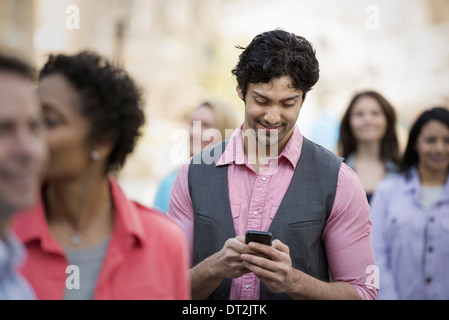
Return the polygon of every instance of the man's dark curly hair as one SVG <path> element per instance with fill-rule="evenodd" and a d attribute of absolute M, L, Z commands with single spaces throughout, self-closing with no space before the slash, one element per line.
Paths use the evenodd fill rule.
<path fill-rule="evenodd" d="M 91 51 L 84 51 L 72 56 L 62 55 L 51 55 L 39 74 L 39 80 L 49 75 L 56 74 L 62 74 L 78 91 L 82 100 L 81 113 L 90 121 L 90 133 L 87 140 L 93 145 L 109 139 L 113 140 L 113 148 L 107 163 L 107 170 L 119 170 L 125 162 L 126 158 L 134 149 L 137 139 L 140 135 L 140 129 L 145 121 L 144 113 L 142 109 L 142 96 L 141 91 L 127 73 L 122 69 L 115 67 L 104 58 Z"/>
<path fill-rule="evenodd" d="M 232 70 L 232 74 L 235 76 L 245 99 L 248 83 L 268 83 L 274 78 L 285 76 L 290 76 L 293 82 L 294 88 L 302 90 L 304 95 L 315 85 L 319 78 L 319 64 L 316 58 L 316 53 L 311 44 L 304 38 L 277 28 L 276 30 L 265 32 L 256 36 L 249 45 L 245 48 L 237 46 L 238 49 L 244 50 L 239 57 L 238 65 Z"/>

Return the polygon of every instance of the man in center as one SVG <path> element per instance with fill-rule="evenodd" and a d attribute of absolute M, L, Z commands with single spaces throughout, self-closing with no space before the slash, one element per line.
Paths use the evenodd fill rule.
<path fill-rule="evenodd" d="M 373 275 L 374 257 L 370 238 L 371 226 L 369 208 L 363 188 L 355 173 L 331 152 L 303 137 L 296 123 L 307 94 L 319 79 L 319 64 L 312 46 L 305 38 L 278 29 L 257 35 L 243 51 L 233 72 L 237 80 L 237 93 L 245 104 L 245 120 L 230 139 L 198 153 L 180 171 L 172 191 L 168 213 L 185 231 L 189 245 L 191 261 L 191 285 L 192 299 L 377 299 L 377 277 Z M 247 230 L 270 231 L 276 240 L 269 246 L 253 242 L 245 245 L 244 235 Z"/>

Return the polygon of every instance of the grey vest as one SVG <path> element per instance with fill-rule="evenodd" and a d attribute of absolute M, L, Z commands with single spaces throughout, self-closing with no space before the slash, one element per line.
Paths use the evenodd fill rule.
<path fill-rule="evenodd" d="M 335 196 L 339 171 L 342 159 L 324 148 L 304 138 L 301 155 L 298 161 L 293 177 L 269 229 L 273 235 L 273 239 L 278 239 L 289 246 L 293 267 L 321 280 L 329 281 L 328 264 L 322 239 L 322 233 L 327 219 L 331 211 Z M 228 166 L 215 166 L 225 148 L 227 140 L 203 151 L 194 156 L 189 167 L 188 180 L 189 188 L 194 214 L 194 250 L 193 265 L 197 264 L 206 258 L 219 251 L 227 240 L 236 236 L 230 205 L 227 175 Z M 208 299 L 229 299 L 232 279 L 224 279 Z M 289 295 L 272 293 L 261 281 L 260 294 L 260 300 L 275 299 L 289 299 Z M 270 186 L 271 192 L 276 192 L 275 186 Z"/>

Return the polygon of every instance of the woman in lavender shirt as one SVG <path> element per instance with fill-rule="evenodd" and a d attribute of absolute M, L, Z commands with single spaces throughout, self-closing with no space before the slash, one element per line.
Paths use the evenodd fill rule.
<path fill-rule="evenodd" d="M 375 260 L 380 272 L 380 285 L 378 299 L 449 299 L 449 181 L 448 177 L 449 167 L 449 110 L 439 107 L 424 111 L 412 126 L 401 169 L 401 173 L 382 182 L 373 197 L 371 204 L 371 216 L 373 223 L 372 236 Z"/>

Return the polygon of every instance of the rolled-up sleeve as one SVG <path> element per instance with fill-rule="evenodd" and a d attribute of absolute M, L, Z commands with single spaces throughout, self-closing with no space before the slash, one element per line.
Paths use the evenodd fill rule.
<path fill-rule="evenodd" d="M 336 194 L 333 207 L 324 229 L 323 236 L 330 270 L 333 281 L 339 281 L 348 283 L 354 286 L 358 293 L 361 299 L 366 300 L 373 299 L 377 299 L 378 285 L 378 270 L 375 264 L 370 232 L 371 234 L 372 224 L 370 217 L 370 208 L 366 198 L 366 194 L 355 172 L 343 163 L 341 166 L 339 174 Z"/>

